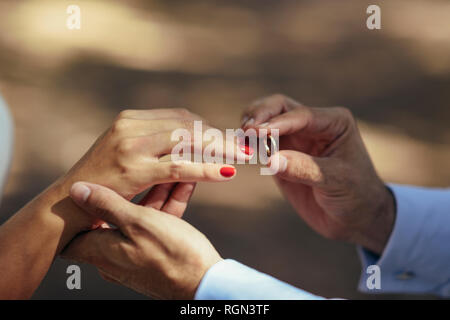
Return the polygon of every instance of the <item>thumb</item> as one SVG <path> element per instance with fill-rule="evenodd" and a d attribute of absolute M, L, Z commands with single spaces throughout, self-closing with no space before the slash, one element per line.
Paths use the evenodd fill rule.
<path fill-rule="evenodd" d="M 306 184 L 306 185 L 319 187 L 325 184 L 324 167 L 326 169 L 328 159 L 324 158 L 314 157 L 307 154 L 291 150 L 284 150 L 279 152 L 278 152 L 269 158 L 269 166 L 277 168 L 276 176 L 282 179 L 293 182 Z"/>
<path fill-rule="evenodd" d="M 137 217 L 136 208 L 138 207 L 122 197 L 114 191 L 108 188 L 95 184 L 84 182 L 76 182 L 72 187 L 70 191 L 70 196 L 77 205 L 85 211 L 89 213 L 95 218 L 115 225 L 123 231 L 126 230 L 128 225 Z"/>

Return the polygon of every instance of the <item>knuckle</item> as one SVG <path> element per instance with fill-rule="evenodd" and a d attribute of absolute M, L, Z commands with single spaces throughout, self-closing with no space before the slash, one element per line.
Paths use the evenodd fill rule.
<path fill-rule="evenodd" d="M 343 118 L 344 119 L 348 120 L 352 120 L 353 119 L 353 115 L 351 111 L 347 108 L 346 107 L 336 106 L 335 109 L 339 116 Z"/>
<path fill-rule="evenodd" d="M 169 172 L 168 175 L 169 179 L 174 180 L 180 180 L 181 176 L 182 178 L 183 169 L 183 165 L 178 163 L 172 163 L 169 168 Z"/>
<path fill-rule="evenodd" d="M 292 112 L 292 114 L 303 118 L 307 121 L 312 122 L 316 116 L 317 115 L 316 112 L 317 109 L 308 107 L 303 105 L 298 105 Z"/>
<path fill-rule="evenodd" d="M 280 93 L 275 93 L 270 96 L 270 99 L 277 102 L 286 102 L 287 98 L 286 96 Z"/>
<path fill-rule="evenodd" d="M 147 216 L 148 212 L 144 212 L 141 214 L 139 214 L 133 217 L 128 226 L 128 232 L 134 236 L 147 235 L 148 235 L 148 226 L 150 222 L 149 221 Z"/>
<path fill-rule="evenodd" d="M 118 118 L 113 124 L 111 128 L 111 132 L 114 134 L 121 134 L 128 129 L 130 124 L 130 120 L 126 118 Z"/>
<path fill-rule="evenodd" d="M 191 117 L 192 115 L 192 114 L 188 109 L 184 108 L 174 108 L 175 112 L 181 116 L 186 117 Z"/>
<path fill-rule="evenodd" d="M 119 157 L 117 160 L 116 164 L 118 172 L 120 175 L 122 181 L 128 183 L 132 182 L 132 169 L 128 160 L 127 160 L 123 157 Z"/>
<path fill-rule="evenodd" d="M 278 93 L 273 95 L 269 98 L 270 103 L 275 106 L 281 106 L 284 111 L 286 112 L 292 109 L 294 104 L 294 106 L 299 106 L 300 104 L 295 103 L 293 104 L 291 99 L 287 97 L 287 96 L 283 94 Z"/>
<path fill-rule="evenodd" d="M 269 96 L 258 99 L 253 102 L 250 107 L 250 111 L 255 111 L 262 107 L 266 106 L 273 107 L 280 105 L 284 106 L 286 109 L 288 106 L 288 97 L 284 95 L 279 93 L 276 93 Z"/>
<path fill-rule="evenodd" d="M 356 120 L 354 117 L 352 113 L 349 109 L 344 107 L 339 106 L 334 108 L 337 113 L 338 121 L 342 123 L 343 127 L 350 131 L 351 133 L 357 126 Z"/>
<path fill-rule="evenodd" d="M 119 141 L 116 147 L 115 162 L 116 167 L 119 169 L 123 179 L 125 179 L 129 175 L 132 168 L 132 165 L 134 162 L 133 158 L 135 147 L 134 139 L 128 138 L 127 139 L 123 139 Z"/>
<path fill-rule="evenodd" d="M 270 97 L 270 101 L 274 104 L 286 106 L 288 105 L 288 97 L 282 94 L 278 93 L 275 94 L 274 94 Z"/>
<path fill-rule="evenodd" d="M 213 180 L 217 178 L 216 170 L 219 171 L 217 170 L 219 169 L 214 170 L 215 167 L 211 166 L 203 166 L 201 173 L 202 177 L 206 179 L 207 180 Z"/>
<path fill-rule="evenodd" d="M 122 139 L 117 143 L 116 150 L 117 154 L 121 156 L 132 154 L 135 148 L 136 143 L 134 139 L 130 138 L 124 138 L 126 139 Z"/>
<path fill-rule="evenodd" d="M 128 118 L 134 115 L 135 114 L 135 110 L 134 110 L 126 109 L 128 110 L 123 110 L 118 114 L 117 119 L 123 119 Z"/>
<path fill-rule="evenodd" d="M 193 132 L 194 130 L 194 122 L 193 120 L 189 120 L 185 119 L 186 120 L 181 120 L 181 124 L 183 128 L 185 128 L 190 131 Z"/>

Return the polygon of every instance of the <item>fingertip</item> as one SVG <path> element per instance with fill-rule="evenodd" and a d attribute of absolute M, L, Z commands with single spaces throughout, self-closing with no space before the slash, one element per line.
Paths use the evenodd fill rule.
<path fill-rule="evenodd" d="M 187 182 L 183 183 L 183 184 L 187 191 L 192 192 L 195 190 L 197 183 L 195 182 Z"/>
<path fill-rule="evenodd" d="M 244 126 L 249 119 L 249 116 L 247 115 L 243 115 L 242 119 L 241 120 L 241 126 Z"/>
<path fill-rule="evenodd" d="M 274 169 L 275 170 L 275 174 L 281 174 L 285 172 L 286 172 L 287 167 L 288 163 L 288 160 L 286 156 L 281 153 L 283 152 L 277 152 L 268 159 L 268 163 L 267 166 Z"/>
<path fill-rule="evenodd" d="M 242 128 L 248 128 L 254 125 L 255 121 L 255 120 L 253 117 L 249 119 L 244 122 L 243 120 Z"/>
<path fill-rule="evenodd" d="M 223 166 L 225 167 L 221 167 L 219 172 L 222 177 L 229 179 L 233 178 L 236 174 L 236 169 L 232 166 Z"/>
<path fill-rule="evenodd" d="M 70 195 L 72 199 L 79 203 L 85 203 L 88 199 L 92 192 L 91 188 L 85 183 L 83 182 L 77 182 L 72 185 L 72 186 L 70 190 Z"/>
<path fill-rule="evenodd" d="M 243 129 L 246 135 L 250 137 L 250 136 L 254 136 L 261 137 L 265 135 L 271 134 L 271 130 L 275 130 L 275 126 L 269 121 L 267 121 L 260 124 L 254 124 L 250 126 L 244 127 Z"/>

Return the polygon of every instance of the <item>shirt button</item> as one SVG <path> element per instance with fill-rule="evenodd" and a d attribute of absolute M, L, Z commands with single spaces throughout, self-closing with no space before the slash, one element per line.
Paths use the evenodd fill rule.
<path fill-rule="evenodd" d="M 399 280 L 408 280 L 414 278 L 415 276 L 414 272 L 410 271 L 405 271 L 397 274 L 396 277 Z"/>

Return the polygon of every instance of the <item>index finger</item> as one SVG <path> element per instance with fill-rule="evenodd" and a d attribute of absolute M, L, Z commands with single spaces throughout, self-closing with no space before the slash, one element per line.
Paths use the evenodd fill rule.
<path fill-rule="evenodd" d="M 256 101 L 250 106 L 245 110 L 242 116 L 242 127 L 245 129 L 257 126 L 264 123 L 268 121 L 272 118 L 276 116 L 287 112 L 300 105 L 300 104 L 293 100 L 283 95 L 277 94 Z"/>
<path fill-rule="evenodd" d="M 269 131 L 278 128 L 280 136 L 301 132 L 308 134 L 313 134 L 319 136 L 325 136 L 331 139 L 342 134 L 344 132 L 350 127 L 353 121 L 353 115 L 346 109 L 341 107 L 323 108 L 311 108 L 303 106 L 300 106 L 295 109 L 275 117 L 271 119 L 263 125 L 257 126 L 256 130 L 265 129 Z"/>

